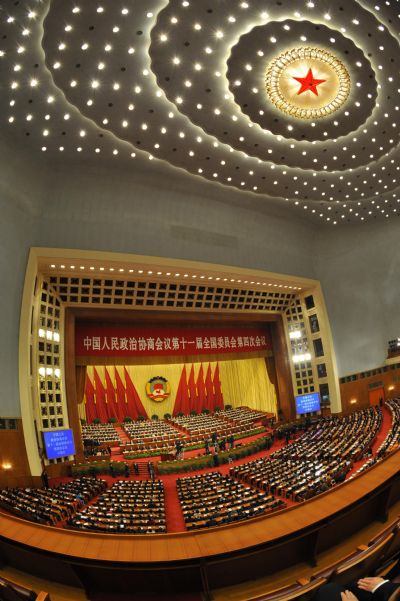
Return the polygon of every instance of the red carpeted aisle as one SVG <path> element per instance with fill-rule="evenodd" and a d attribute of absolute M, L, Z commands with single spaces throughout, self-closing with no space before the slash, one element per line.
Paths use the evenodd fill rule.
<path fill-rule="evenodd" d="M 225 464 L 219 467 L 209 468 L 206 470 L 191 471 L 186 473 L 160 476 L 164 483 L 165 491 L 165 500 L 167 527 L 167 532 L 181 532 L 186 530 L 182 512 L 176 487 L 176 482 L 177 478 L 192 477 L 201 474 L 217 471 L 227 476 L 231 467 L 240 465 L 269 455 L 283 446 L 285 442 L 277 440 L 269 451 L 261 451 L 258 453 L 241 459 L 236 461 L 231 464 Z M 288 499 L 282 498 L 289 506 L 298 504 Z M 260 437 L 258 434 L 254 439 Z"/>
<path fill-rule="evenodd" d="M 382 409 L 383 417 L 382 427 L 378 433 L 374 442 L 372 446 L 372 452 L 374 456 L 388 433 L 392 425 L 392 415 L 390 411 L 384 406 Z M 362 459 L 359 461 L 355 462 L 351 470 L 348 474 L 346 479 L 353 475 L 368 459 Z"/>
<path fill-rule="evenodd" d="M 191 471 L 186 473 L 166 475 L 160 476 L 164 483 L 167 530 L 169 532 L 181 532 L 186 530 L 176 486 L 176 482 L 177 478 L 191 477 L 208 472 L 218 471 L 223 474 L 228 474 L 230 469 L 234 465 L 239 465 L 266 455 L 265 450 L 261 452 L 234 462 L 233 464 L 225 464 L 220 467 L 210 468 L 203 470 Z M 268 453 L 268 454 L 282 445 L 279 440 Z M 258 438 L 260 435 L 251 437 L 251 440 Z M 201 450 L 196 450 L 197 454 L 201 453 Z"/>
<path fill-rule="evenodd" d="M 372 447 L 373 454 L 375 455 L 379 447 L 382 443 L 392 425 L 392 415 L 390 411 L 384 406 L 382 409 L 383 416 L 383 420 L 381 429 L 378 434 Z"/>
<path fill-rule="evenodd" d="M 129 443 L 131 439 L 130 438 L 127 434 L 123 427 L 119 425 L 115 424 L 114 423 L 114 427 L 118 434 L 122 443 L 124 444 Z"/>
<path fill-rule="evenodd" d="M 177 476 L 175 475 L 162 476 L 164 484 L 165 503 L 166 515 L 167 532 L 181 532 L 186 530 L 180 503 L 179 501 L 176 483 Z"/>

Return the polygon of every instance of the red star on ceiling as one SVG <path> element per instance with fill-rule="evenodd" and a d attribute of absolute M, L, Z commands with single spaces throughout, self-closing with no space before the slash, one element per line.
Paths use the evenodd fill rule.
<path fill-rule="evenodd" d="M 306 76 L 307 77 L 292 77 L 302 85 L 296 95 L 299 95 L 307 91 L 311 91 L 314 94 L 318 96 L 318 91 L 317 86 L 327 81 L 328 80 L 314 78 L 313 73 L 310 67 Z"/>

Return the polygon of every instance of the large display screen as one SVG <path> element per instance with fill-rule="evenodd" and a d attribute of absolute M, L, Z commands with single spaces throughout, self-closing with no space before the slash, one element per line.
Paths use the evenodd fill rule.
<path fill-rule="evenodd" d="M 43 437 L 47 459 L 53 459 L 61 457 L 65 457 L 75 454 L 75 448 L 72 430 L 68 429 L 44 432 L 43 433 Z"/>
<path fill-rule="evenodd" d="M 300 395 L 295 397 L 296 407 L 296 413 L 300 415 L 302 414 L 314 412 L 320 410 L 320 393 L 311 393 L 309 394 Z"/>

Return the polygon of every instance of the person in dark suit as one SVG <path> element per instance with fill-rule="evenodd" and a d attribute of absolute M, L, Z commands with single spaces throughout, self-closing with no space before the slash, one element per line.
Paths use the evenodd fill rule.
<path fill-rule="evenodd" d="M 379 577 L 366 577 L 358 580 L 347 589 L 336 583 L 330 583 L 321 587 L 314 598 L 314 601 L 393 601 L 400 598 L 400 583 L 392 582 Z"/>
<path fill-rule="evenodd" d="M 47 470 L 43 470 L 41 475 L 42 483 L 44 488 L 49 488 L 49 480 L 48 475 L 46 471 Z"/>

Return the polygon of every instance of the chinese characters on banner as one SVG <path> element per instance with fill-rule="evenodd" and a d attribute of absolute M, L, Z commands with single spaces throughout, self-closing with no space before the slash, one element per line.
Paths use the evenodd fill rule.
<path fill-rule="evenodd" d="M 111 327 L 78 325 L 76 333 L 76 356 L 138 356 L 199 355 L 229 353 L 244 353 L 266 351 L 272 348 L 268 331 L 261 328 L 179 328 Z"/>

